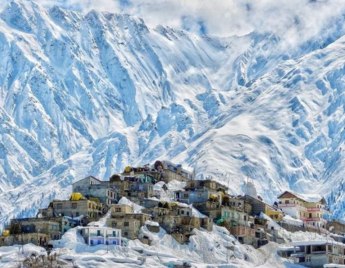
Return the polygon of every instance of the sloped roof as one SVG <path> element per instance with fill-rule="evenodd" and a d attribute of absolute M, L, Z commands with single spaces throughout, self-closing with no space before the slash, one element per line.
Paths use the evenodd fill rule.
<path fill-rule="evenodd" d="M 102 182 L 104 182 L 99 179 L 91 175 L 89 176 L 88 176 L 73 183 L 74 184 L 78 183 L 82 181 L 92 179 L 97 181 L 101 183 Z"/>
<path fill-rule="evenodd" d="M 302 196 L 298 194 L 290 192 L 291 191 L 284 191 L 279 197 L 278 195 L 278 199 L 283 198 L 296 198 L 302 201 L 307 202 L 320 202 L 324 204 L 326 203 L 326 200 L 322 197 L 318 195 L 307 194 Z"/>
<path fill-rule="evenodd" d="M 307 201 L 305 200 L 302 198 L 301 198 L 295 194 L 291 192 L 287 191 L 286 191 L 284 192 L 279 196 L 278 195 L 278 199 L 283 198 L 296 198 L 301 200 L 302 201 Z"/>

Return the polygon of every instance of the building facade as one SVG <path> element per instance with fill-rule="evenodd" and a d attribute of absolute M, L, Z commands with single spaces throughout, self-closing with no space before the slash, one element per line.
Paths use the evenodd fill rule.
<path fill-rule="evenodd" d="M 73 218 L 82 216 L 90 218 L 97 218 L 104 214 L 102 203 L 90 200 L 84 199 L 80 200 L 53 200 L 48 207 L 49 208 L 39 210 L 42 217 L 58 217 L 67 216 Z"/>
<path fill-rule="evenodd" d="M 302 220 L 306 224 L 316 227 L 321 228 L 326 228 L 327 220 L 323 217 L 327 213 L 326 209 L 326 201 L 322 198 L 316 201 L 308 201 L 302 198 L 295 194 L 288 191 L 286 191 L 278 197 L 279 201 L 278 206 L 285 214 L 289 215 L 294 218 Z"/>
<path fill-rule="evenodd" d="M 314 268 L 321 267 L 326 264 L 334 264 L 345 265 L 345 244 L 337 242 L 325 241 L 301 241 L 293 243 L 294 249 L 295 247 L 294 253 L 290 256 L 296 264 L 302 265 L 306 267 L 310 267 Z"/>
<path fill-rule="evenodd" d="M 89 176 L 72 184 L 73 192 L 77 192 L 80 193 L 87 198 L 93 197 L 99 199 L 100 202 L 106 205 L 110 206 L 110 205 L 115 203 L 118 199 L 118 194 L 116 190 L 112 187 L 110 185 L 109 181 L 102 181 L 92 176 Z"/>
<path fill-rule="evenodd" d="M 62 232 L 61 228 L 62 224 L 62 218 L 49 218 L 51 219 L 43 218 L 23 218 L 21 219 L 12 219 L 10 223 L 10 234 L 14 235 L 35 233 L 40 234 L 46 234 L 49 240 L 52 239 L 60 239 Z M 46 243 L 46 240 L 42 241 L 42 239 L 38 238 L 38 244 Z"/>
<path fill-rule="evenodd" d="M 85 240 L 85 242 L 89 245 L 93 246 L 94 245 L 104 244 L 109 245 L 119 245 L 121 246 L 122 237 L 121 233 L 121 229 L 110 228 L 108 227 L 91 226 L 88 226 L 84 227 L 80 227 L 78 230 Z"/>
<path fill-rule="evenodd" d="M 124 204 L 117 204 L 112 206 L 111 211 L 111 217 L 106 220 L 106 226 L 114 228 L 121 229 L 123 237 L 130 239 L 137 239 L 139 232 L 140 228 L 145 224 L 145 222 L 151 219 L 151 217 L 149 214 L 141 213 L 134 213 L 132 207 L 128 205 Z"/>

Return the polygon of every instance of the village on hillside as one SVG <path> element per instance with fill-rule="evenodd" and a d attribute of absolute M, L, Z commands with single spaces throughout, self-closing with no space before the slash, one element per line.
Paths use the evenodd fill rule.
<path fill-rule="evenodd" d="M 51 250 L 53 240 L 59 240 L 65 232 L 72 228 L 77 228 L 78 232 L 89 246 L 102 244 L 126 247 L 129 240 L 139 239 L 143 243 L 151 245 L 151 236 L 143 231 L 143 227 L 150 232 L 158 233 L 161 227 L 180 244 L 188 243 L 195 229 L 211 231 L 214 225 L 224 226 L 240 243 L 258 248 L 272 241 L 281 244 L 278 254 L 299 264 L 309 267 L 321 267 L 326 263 L 345 264 L 345 224 L 339 221 L 329 220 L 330 216 L 325 199 L 307 199 L 289 191 L 282 193 L 273 204 L 267 204 L 257 194 L 253 183 L 248 182 L 246 186 L 247 190 L 244 195 L 230 195 L 228 187 L 212 179 L 196 180 L 194 174 L 168 161 L 156 161 L 152 166 L 146 165 L 142 167 L 126 167 L 122 174 L 112 175 L 107 182 L 90 176 L 73 183 L 70 198 L 66 200 L 52 200 L 47 208 L 40 209 L 34 218 L 12 219 L 0 237 L 0 246 L 31 243 Z M 280 234 L 278 228 L 283 228 L 289 232 L 306 231 L 325 235 L 332 238 L 328 241 L 305 241 L 293 242 Z"/>

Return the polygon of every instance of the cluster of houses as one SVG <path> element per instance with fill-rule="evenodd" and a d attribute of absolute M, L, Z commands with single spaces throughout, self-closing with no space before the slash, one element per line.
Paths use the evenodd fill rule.
<path fill-rule="evenodd" d="M 151 232 L 160 232 L 161 227 L 180 243 L 188 243 L 194 229 L 212 230 L 214 224 L 224 226 L 242 243 L 251 245 L 257 248 L 271 241 L 282 243 L 287 242 L 279 233 L 270 222 L 274 221 L 290 231 L 306 230 L 325 234 L 331 230 L 339 240 L 337 247 L 341 248 L 343 236 L 345 232 L 345 224 L 338 222 L 327 222 L 325 218 L 327 212 L 325 199 L 307 200 L 291 192 L 286 191 L 278 197 L 278 201 L 271 205 L 266 203 L 254 193 L 249 193 L 239 196 L 230 195 L 228 187 L 211 179 L 201 180 L 195 180 L 193 173 L 187 171 L 180 166 L 167 161 L 157 161 L 151 166 L 147 165 L 142 167 L 126 167 L 123 173 L 111 176 L 108 181 L 102 181 L 92 176 L 87 177 L 74 183 L 69 200 L 52 200 L 47 208 L 40 209 L 35 218 L 12 219 L 9 225 L 0 237 L 0 245 L 11 245 L 17 243 L 32 243 L 47 247 L 50 240 L 57 240 L 68 230 L 75 227 L 88 245 L 106 244 L 111 245 L 124 245 L 128 239 L 140 239 L 143 243 L 151 244 L 151 238 L 142 231 L 144 227 Z M 343 262 L 345 258 L 345 250 L 339 250 L 341 256 L 336 257 L 328 255 L 335 250 L 328 244 L 312 245 L 307 243 L 302 245 L 294 245 L 282 252 L 282 256 L 292 258 L 297 262 L 306 264 L 312 263 L 313 255 L 322 250 L 326 257 L 322 259 Z M 106 218 L 102 227 L 98 221 L 101 217 Z M 182 186 L 176 189 L 176 182 Z"/>

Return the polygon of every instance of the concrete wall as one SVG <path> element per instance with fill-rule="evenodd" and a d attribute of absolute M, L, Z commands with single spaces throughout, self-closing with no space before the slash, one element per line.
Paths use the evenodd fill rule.
<path fill-rule="evenodd" d="M 74 190 L 76 190 L 76 188 L 81 187 L 86 185 L 87 186 L 96 184 L 100 184 L 101 183 L 98 179 L 91 176 L 89 176 L 72 184 L 73 192 L 78 192 Z"/>
<path fill-rule="evenodd" d="M 21 245 L 22 244 L 32 243 L 36 245 L 42 246 L 46 246 L 50 239 L 49 235 L 42 233 L 22 233 L 24 234 L 11 235 L 7 237 L 0 237 L 0 246 L 11 246 L 15 244 Z"/>
<path fill-rule="evenodd" d="M 12 230 L 12 232 L 16 231 L 19 233 L 43 233 L 48 235 L 50 239 L 58 239 L 61 234 L 62 230 L 61 229 L 62 221 L 60 217 L 57 221 L 52 221 L 47 219 L 41 218 L 30 218 L 26 220 L 20 219 L 19 220 L 15 219 L 11 220 L 11 225 L 10 230 Z M 15 227 L 17 226 L 18 228 Z"/>
<path fill-rule="evenodd" d="M 112 217 L 123 216 L 126 214 L 133 213 L 133 207 L 128 205 L 118 204 L 114 204 L 116 205 L 112 205 L 111 210 L 111 215 Z"/>
<path fill-rule="evenodd" d="M 75 201 L 63 200 L 59 201 L 55 200 L 57 201 L 53 201 L 53 209 L 55 213 L 55 215 L 60 215 L 72 217 L 75 217 L 83 215 L 92 218 L 96 218 L 101 215 L 102 211 L 102 205 L 90 200 L 83 200 Z"/>
<path fill-rule="evenodd" d="M 206 202 L 209 198 L 209 194 L 210 194 L 208 190 L 204 190 L 206 191 L 189 191 L 189 203 L 195 203 Z"/>
<path fill-rule="evenodd" d="M 246 225 L 249 220 L 249 215 L 246 214 L 246 213 L 232 209 L 228 207 L 222 207 L 221 212 L 221 216 L 225 221 L 229 222 L 234 221 L 239 224 L 242 225 Z"/>
<path fill-rule="evenodd" d="M 95 197 L 99 199 L 103 204 L 108 205 L 115 203 L 118 198 L 117 193 L 112 189 L 106 185 L 98 184 L 90 185 L 84 184 L 86 185 L 79 185 L 74 187 L 73 190 L 74 192 L 78 192 L 87 197 Z"/>
<path fill-rule="evenodd" d="M 122 233 L 122 236 L 129 239 L 137 239 L 138 235 L 141 225 L 140 226 L 140 221 L 136 219 L 122 218 L 115 218 L 117 219 L 112 218 L 108 218 L 106 221 L 106 226 L 114 228 L 121 229 Z"/>

